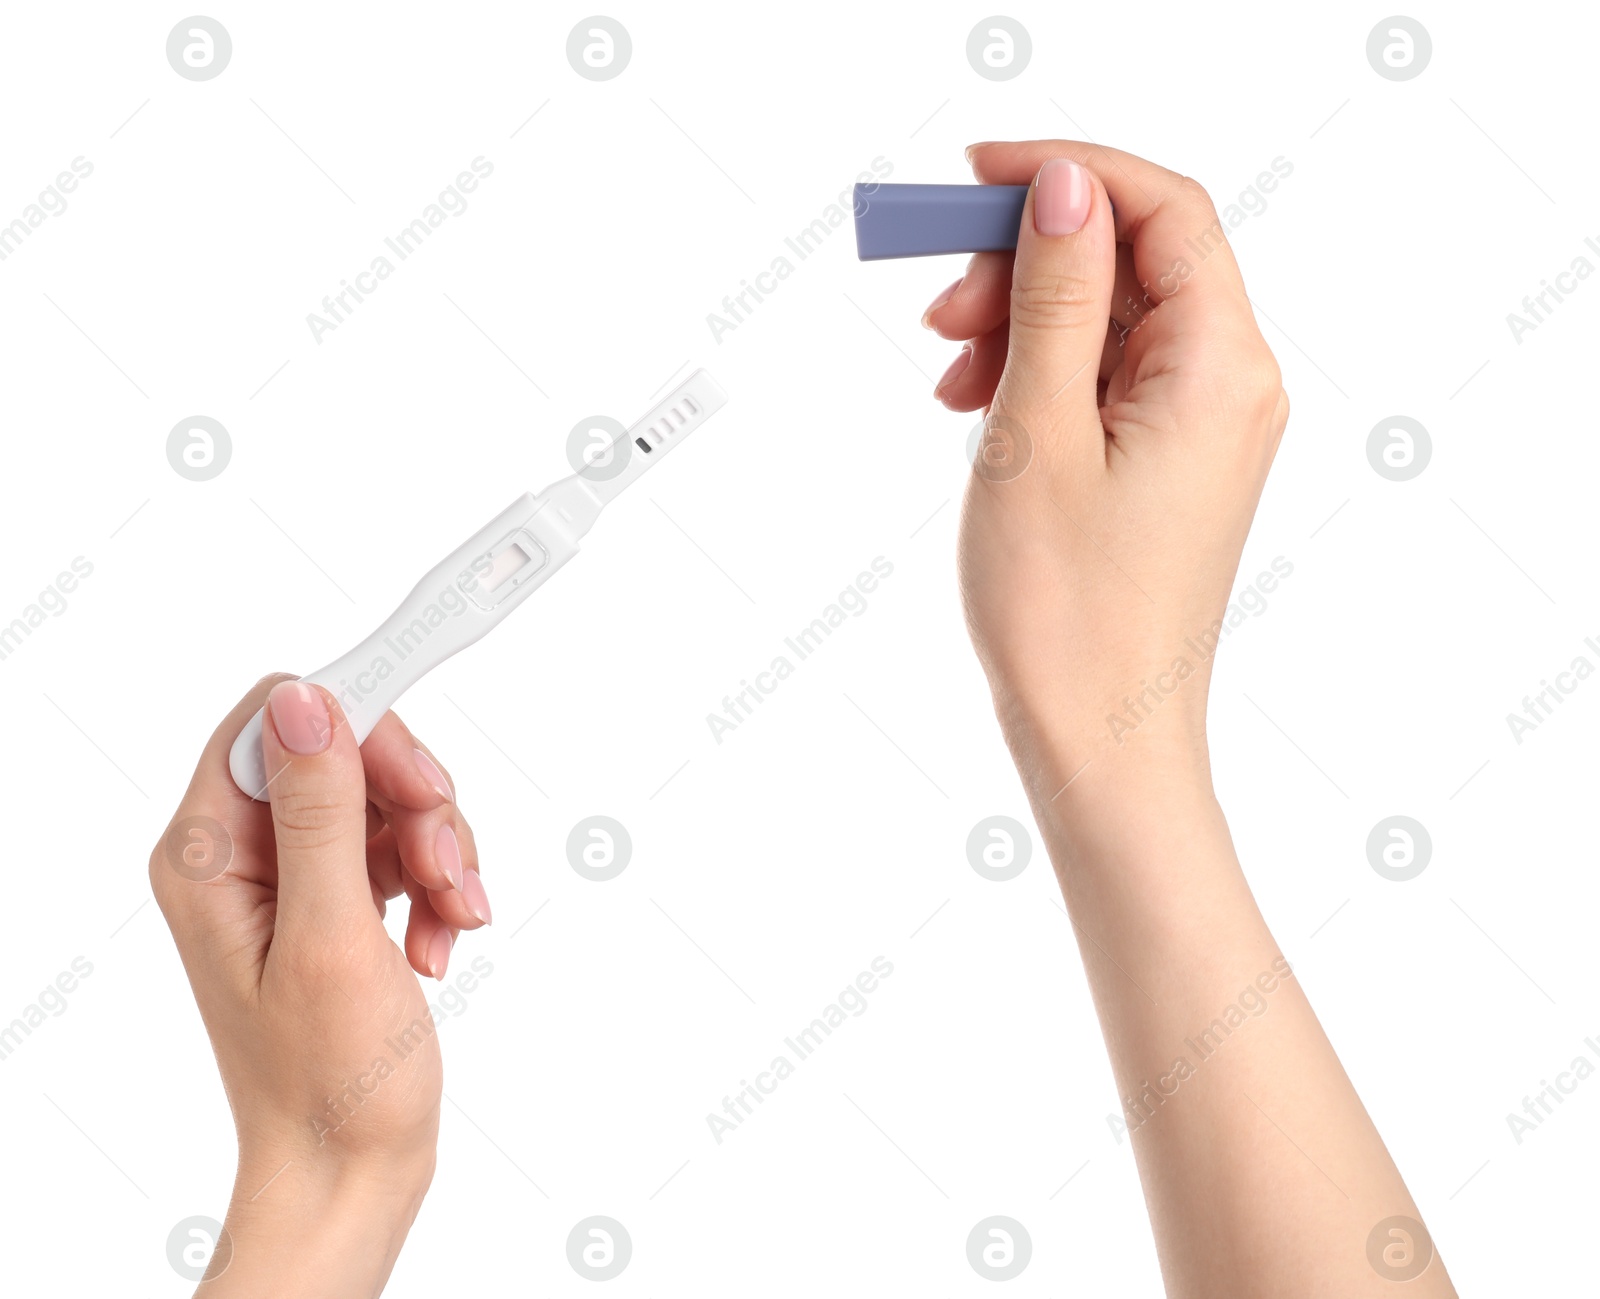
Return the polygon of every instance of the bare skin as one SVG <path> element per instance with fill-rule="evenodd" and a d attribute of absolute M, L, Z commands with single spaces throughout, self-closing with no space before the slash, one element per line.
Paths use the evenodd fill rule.
<path fill-rule="evenodd" d="M 1257 503 L 1288 418 L 1288 401 L 1211 202 L 1198 184 L 1139 158 L 1086 143 L 1047 141 L 974 145 L 968 156 L 981 183 L 1032 184 L 1016 254 L 978 254 L 960 284 L 928 310 L 926 325 L 972 350 L 935 393 L 951 410 L 989 409 L 988 433 L 966 495 L 960 545 L 961 584 L 969 629 L 1076 930 L 1133 1142 L 1168 1293 L 1174 1296 L 1349 1296 L 1389 1294 L 1411 1258 L 1432 1257 L 1406 1290 L 1418 1298 L 1456 1294 L 1424 1235 L 1379 1231 L 1379 1269 L 1368 1258 L 1369 1238 L 1384 1219 L 1422 1217 L 1253 899 L 1212 787 L 1205 728 L 1211 653 Z"/>
<path fill-rule="evenodd" d="M 460 812 L 448 774 L 391 713 L 359 749 L 336 703 L 325 692 L 271 677 L 255 686 L 225 718 L 208 744 L 171 826 L 150 857 L 150 882 L 176 941 L 215 1051 L 239 1136 L 239 1161 L 225 1232 L 200 1293 L 212 1299 L 286 1295 L 345 1298 L 380 1294 L 433 1175 L 442 1084 L 441 1062 L 432 1018 L 416 975 L 445 977 L 455 936 L 490 919 L 471 829 Z M 227 771 L 227 751 L 246 720 L 269 700 L 263 739 L 271 806 L 240 794 Z M 403 894 L 411 901 L 404 950 L 391 941 L 381 922 L 388 901 Z"/>

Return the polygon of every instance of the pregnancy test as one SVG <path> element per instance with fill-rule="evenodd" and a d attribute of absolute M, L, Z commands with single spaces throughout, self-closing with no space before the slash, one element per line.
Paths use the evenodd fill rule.
<path fill-rule="evenodd" d="M 405 691 L 440 662 L 484 637 L 579 551 L 579 543 L 605 506 L 726 404 L 725 394 L 709 374 L 700 369 L 578 471 L 536 493 L 524 493 L 428 572 L 386 621 L 351 651 L 301 680 L 324 687 L 339 700 L 358 745 Z M 235 784 L 254 799 L 266 801 L 269 781 L 262 752 L 263 711 L 258 711 L 233 743 L 228 761 Z"/>
<path fill-rule="evenodd" d="M 858 259 L 864 261 L 958 253 L 1013 250 L 1016 246 L 1028 185 L 857 184 L 853 192 Z"/>

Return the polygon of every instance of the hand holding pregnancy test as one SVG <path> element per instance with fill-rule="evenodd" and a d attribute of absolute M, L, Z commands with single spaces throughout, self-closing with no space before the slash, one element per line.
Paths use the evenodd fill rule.
<path fill-rule="evenodd" d="M 302 680 L 323 686 L 339 700 L 359 745 L 405 690 L 445 659 L 479 640 L 574 556 L 603 507 L 721 408 L 726 396 L 708 373 L 699 369 L 580 471 L 536 493 L 524 493 L 426 574 L 391 616 L 357 647 Z M 240 790 L 265 802 L 270 778 L 262 757 L 262 712 L 257 712 L 231 747 L 228 766 Z"/>

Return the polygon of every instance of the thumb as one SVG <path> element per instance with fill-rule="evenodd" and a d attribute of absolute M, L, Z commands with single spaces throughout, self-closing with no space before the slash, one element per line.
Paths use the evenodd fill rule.
<path fill-rule="evenodd" d="M 1045 161 L 1027 195 L 1013 269 L 1007 360 L 994 407 L 1036 430 L 1059 429 L 1088 442 L 1092 436 L 1097 452 L 1102 434 L 1098 416 L 1097 383 L 1100 360 L 1106 343 L 1115 271 L 1115 236 L 1110 203 L 1101 182 L 1085 167 L 1067 158 Z"/>
<path fill-rule="evenodd" d="M 278 925 L 291 933 L 344 931 L 364 913 L 375 916 L 366 865 L 367 805 L 366 778 L 359 748 L 339 705 L 320 687 L 296 680 L 276 684 L 267 697 L 262 736 L 277 855 L 278 883 Z"/>

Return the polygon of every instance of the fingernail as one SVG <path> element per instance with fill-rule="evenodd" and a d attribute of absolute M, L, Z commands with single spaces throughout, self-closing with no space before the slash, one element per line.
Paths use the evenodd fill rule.
<path fill-rule="evenodd" d="M 453 939 L 449 929 L 442 929 L 430 940 L 426 962 L 430 973 L 437 981 L 443 979 L 453 947 Z"/>
<path fill-rule="evenodd" d="M 486 925 L 492 923 L 492 911 L 479 872 L 467 870 L 462 890 L 467 908 L 472 915 Z"/>
<path fill-rule="evenodd" d="M 972 359 L 972 349 L 969 343 L 963 347 L 958 355 L 937 383 L 935 389 L 936 398 L 965 371 Z"/>
<path fill-rule="evenodd" d="M 1067 159 L 1052 159 L 1044 164 L 1037 176 L 1034 210 L 1035 227 L 1039 234 L 1052 237 L 1074 234 L 1084 225 L 1089 213 L 1092 191 L 1087 170 L 1079 164 Z"/>
<path fill-rule="evenodd" d="M 459 891 L 463 888 L 463 866 L 457 837 L 452 827 L 448 823 L 441 826 L 436 837 L 436 861 L 455 889 Z"/>
<path fill-rule="evenodd" d="M 310 755 L 322 752 L 327 748 L 331 735 L 331 723 L 324 699 L 320 691 L 301 682 L 283 682 L 273 688 L 269 695 L 268 704 L 273 724 L 283 746 L 296 755 Z"/>
<path fill-rule="evenodd" d="M 930 318 L 933 313 L 948 302 L 963 281 L 958 279 L 939 294 L 927 307 L 921 318 L 921 322 L 924 328 L 932 328 Z"/>
<path fill-rule="evenodd" d="M 965 152 L 965 158 L 970 164 L 972 160 L 974 152 L 992 142 L 985 141 L 973 143 L 966 147 Z"/>
<path fill-rule="evenodd" d="M 424 777 L 435 791 L 448 801 L 453 802 L 453 794 L 449 782 L 442 771 L 424 751 L 417 748 L 414 752 L 416 764 Z"/>

